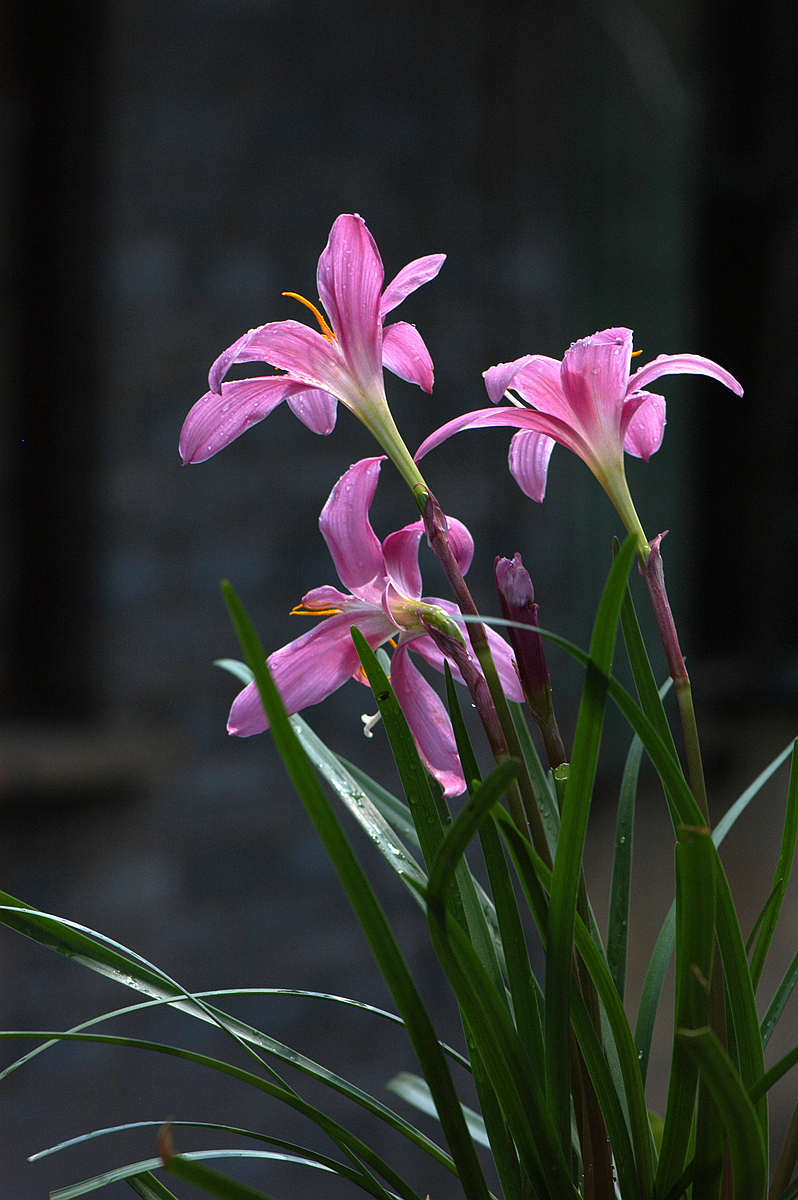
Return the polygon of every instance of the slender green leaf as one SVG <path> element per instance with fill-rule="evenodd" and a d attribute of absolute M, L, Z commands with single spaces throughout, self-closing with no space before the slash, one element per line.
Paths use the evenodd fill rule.
<path fill-rule="evenodd" d="M 433 793 L 430 777 L 420 757 L 411 733 L 387 676 L 374 652 L 358 629 L 354 626 L 351 631 L 354 644 L 373 692 L 384 723 L 427 866 L 432 862 L 443 837 L 443 821 Z"/>
<path fill-rule="evenodd" d="M 428 905 L 433 897 L 439 904 L 442 898 L 454 884 L 456 871 L 467 846 L 475 835 L 479 825 L 504 793 L 509 783 L 516 776 L 520 763 L 514 759 L 508 759 L 495 767 L 486 780 L 475 788 L 470 800 L 446 834 L 439 848 L 430 873 L 427 894 Z"/>
<path fill-rule="evenodd" d="M 624 769 L 618 803 L 607 931 L 607 959 L 611 974 L 620 998 L 624 1000 L 630 902 L 635 803 L 639 771 L 643 750 L 642 741 L 635 735 L 630 746 Z"/>
<path fill-rule="evenodd" d="M 726 876 L 719 858 L 716 862 L 717 901 L 717 933 L 727 981 L 730 1022 L 735 1034 L 741 1075 L 746 1086 L 751 1086 L 761 1075 L 764 1069 L 761 1040 L 751 977 L 738 917 Z M 661 779 L 674 824 L 701 826 L 703 817 L 678 765 L 657 730 L 623 687 L 611 676 L 607 678 L 609 695 L 641 739 Z M 556 635 L 540 628 L 540 633 L 564 648 L 585 665 L 590 661 L 584 651 Z M 763 1102 L 758 1109 L 764 1137 L 767 1143 L 768 1111 Z"/>
<path fill-rule="evenodd" d="M 337 761 L 349 772 L 363 789 L 385 818 L 400 835 L 415 846 L 419 847 L 418 838 L 409 808 L 406 804 L 373 779 L 356 764 L 336 754 Z"/>
<path fill-rule="evenodd" d="M 395 1014 L 363 1002 L 340 996 L 299 989 L 277 988 L 234 988 L 195 993 L 198 999 L 218 998 L 228 996 L 277 996 L 316 999 L 354 1008 L 404 1028 L 403 1020 Z M 245 1026 L 245 1030 L 251 1030 L 251 1035 L 262 1039 L 257 1043 L 265 1049 L 279 1047 L 286 1050 L 286 1060 L 302 1069 L 306 1067 L 312 1068 L 308 1073 L 321 1072 L 319 1077 L 322 1083 L 331 1072 L 306 1058 L 250 1026 Z M 79 1032 L 120 1016 L 146 1009 L 174 1003 L 169 1000 L 150 1000 L 107 1012 L 74 1027 L 67 1032 Z M 43 1044 L 33 1049 L 0 1072 L 0 1080 L 37 1055 L 57 1044 L 53 1042 Z M 442 1041 L 440 1046 L 446 1054 L 466 1070 L 471 1069 L 468 1060 L 458 1051 Z M 222 1019 L 234 1020 L 217 1008 L 216 1012 Z M 356 1099 L 353 1092 L 350 1099 Z"/>
<path fill-rule="evenodd" d="M 425 877 L 415 861 L 402 844 L 385 826 L 386 821 L 402 837 L 418 846 L 418 838 L 408 807 L 356 766 L 329 749 L 299 714 L 294 714 L 290 719 L 298 739 L 321 774 L 339 796 L 378 847 L 385 858 L 400 875 L 410 873 L 417 883 L 425 883 Z M 225 658 L 214 663 L 228 671 L 246 685 L 255 678 L 247 664 Z M 410 888 L 411 893 L 418 899 L 418 889 Z"/>
<path fill-rule="evenodd" d="M 31 938 L 72 958 L 108 977 L 150 995 L 173 1001 L 176 1009 L 188 1012 L 216 1026 L 236 1042 L 279 1082 L 284 1082 L 260 1056 L 253 1047 L 264 1035 L 250 1036 L 255 1032 L 211 1008 L 141 956 L 104 935 L 71 921 L 27 907 L 5 893 L 0 893 L 0 920 Z"/>
<path fill-rule="evenodd" d="M 214 665 L 230 673 L 242 683 L 247 686 L 254 681 L 254 675 L 250 668 L 244 663 L 238 660 L 230 659 L 224 659 L 214 660 Z"/>
<path fill-rule="evenodd" d="M 549 774 L 544 770 L 525 716 L 525 706 L 517 702 L 509 702 L 509 706 L 537 801 L 550 849 L 553 858 L 555 853 L 560 823 L 560 817 L 556 794 Z"/>
<path fill-rule="evenodd" d="M 321 1128 L 346 1155 L 358 1166 L 365 1164 L 375 1170 L 403 1200 L 419 1200 L 413 1189 L 381 1158 L 368 1145 L 322 1111 L 299 1096 L 291 1089 L 238 1067 L 231 1063 L 179 1047 L 138 1038 L 82 1033 L 68 1033 L 48 1031 L 0 1031 L 0 1039 L 18 1038 L 53 1039 L 66 1042 L 88 1042 L 148 1050 L 196 1064 L 230 1076 L 269 1095 L 292 1108 Z M 380 1200 L 385 1200 L 384 1189 L 370 1173 L 365 1172 L 362 1185 Z"/>
<path fill-rule="evenodd" d="M 621 627 L 631 669 L 641 708 L 658 733 L 679 770 L 679 760 L 669 723 L 662 703 L 667 690 L 658 688 L 642 635 L 633 602 L 631 590 L 627 585 L 621 612 Z"/>
<path fill-rule="evenodd" d="M 219 1200 L 269 1200 L 266 1194 L 230 1178 L 205 1165 L 192 1156 L 175 1154 L 166 1161 L 165 1168 L 170 1174 L 191 1184 Z"/>
<path fill-rule="evenodd" d="M 290 1160 L 311 1161 L 326 1169 L 334 1172 L 362 1187 L 364 1182 L 363 1169 L 355 1169 L 308 1148 L 289 1141 L 264 1134 L 260 1132 L 219 1123 L 196 1121 L 179 1121 L 170 1119 L 168 1123 L 171 1128 L 194 1128 L 221 1132 L 251 1139 L 279 1147 L 286 1152 Z M 113 1134 L 143 1128 L 158 1130 L 164 1128 L 166 1121 L 162 1120 L 131 1122 L 93 1131 L 67 1140 L 30 1156 L 28 1161 L 33 1162 L 59 1152 Z"/>
<path fill-rule="evenodd" d="M 714 1034 L 709 1028 L 680 1030 L 678 1036 L 693 1059 L 712 1095 L 722 1118 L 729 1144 L 735 1195 L 746 1200 L 763 1200 L 766 1194 L 768 1161 L 765 1141 L 756 1111 L 736 1070 Z"/>
<path fill-rule="evenodd" d="M 507 1009 L 496 993 L 482 964 L 456 921 L 447 919 L 438 900 L 428 895 L 428 919 L 435 949 L 465 1015 L 491 1079 L 496 1097 L 502 1109 L 522 1163 L 536 1193 L 557 1200 L 577 1200 L 567 1162 L 548 1113 L 539 1079 L 518 1036 Z"/>
<path fill-rule="evenodd" d="M 780 850 L 771 895 L 765 909 L 765 913 L 751 963 L 751 972 L 754 990 L 756 990 L 778 920 L 792 865 L 798 828 L 798 741 L 796 741 L 792 761 L 787 803 Z"/>
<path fill-rule="evenodd" d="M 639 1005 L 635 1041 L 638 1047 L 642 1077 L 645 1082 L 655 1019 L 667 966 L 673 950 L 675 935 L 675 905 L 672 904 L 664 921 L 649 964 Z M 771 776 L 793 751 L 792 741 L 769 765 L 729 808 L 713 830 L 713 842 L 717 848 L 738 819 Z M 774 998 L 775 1004 L 762 1022 L 763 1045 L 765 1045 L 798 976 L 798 956 L 796 956 L 791 984 Z"/>
<path fill-rule="evenodd" d="M 437 1118 L 437 1112 L 427 1082 L 417 1075 L 407 1072 L 400 1072 L 387 1083 L 386 1087 L 394 1094 L 425 1114 Z M 463 1111 L 471 1134 L 476 1142 L 488 1148 L 491 1146 L 482 1116 L 463 1104 Z"/>
<path fill-rule="evenodd" d="M 355 1085 L 304 1055 L 261 1032 L 239 1022 L 217 1009 L 219 1019 L 235 1027 L 240 1034 L 282 1061 L 346 1097 L 379 1118 L 450 1169 L 454 1169 L 452 1160 L 434 1141 L 379 1101 Z M 222 995 L 280 995 L 317 998 L 352 1006 L 402 1025 L 404 1021 L 394 1015 L 359 1002 L 318 993 L 303 992 L 289 989 L 234 989 L 226 991 L 197 994 L 197 999 Z M 96 1017 L 73 1028 L 69 1033 L 78 1033 L 118 1016 L 172 1001 L 160 1000 L 127 1007 Z M 57 1039 L 36 1047 L 10 1065 L 0 1075 L 1 1079 L 40 1053 L 57 1044 Z M 470 1071 L 470 1064 L 456 1051 L 442 1044 L 442 1049 Z"/>
<path fill-rule="evenodd" d="M 253 672 L 278 750 L 336 869 L 395 1001 L 434 1097 L 444 1131 L 466 1195 L 471 1200 L 488 1200 L 488 1190 L 447 1065 L 428 1015 L 380 905 L 313 771 L 312 765 L 299 744 L 267 667 L 263 650 L 246 613 L 230 585 L 224 584 L 225 597 L 248 663 Z"/>
<path fill-rule="evenodd" d="M 493 821 L 485 821 L 479 825 L 479 836 L 495 906 L 516 1027 L 539 1075 L 543 1077 L 545 1066 L 541 1017 L 543 1006 L 542 992 L 533 972 L 514 888 L 497 829 Z M 473 799 L 474 784 L 482 780 L 467 734 L 451 674 L 447 668 L 446 683 L 450 714 L 460 757 L 470 781 L 469 792 Z M 515 720 L 514 706 L 510 705 Z"/>
<path fill-rule="evenodd" d="M 619 1181 L 625 1198 L 643 1195 L 637 1184 L 634 1158 L 622 1107 L 584 1000 L 576 990 L 573 998 L 572 1019 L 612 1142 Z M 459 973 L 459 985 L 465 989 L 474 984 L 474 1003 L 484 1002 L 491 1036 L 497 1032 L 489 1017 L 490 999 L 481 987 L 467 947 L 456 940 L 456 930 L 450 927 L 454 963 L 444 954 L 444 965 L 451 978 Z M 523 1076 L 515 1085 L 517 1090 L 500 1096 L 509 1096 L 508 1122 L 515 1096 L 521 1094 L 530 1081 L 537 1083 L 538 1073 L 528 1060 L 525 1046 L 521 1049 L 506 1045 L 506 1062 L 513 1061 L 514 1053 Z M 499 808 L 495 813 L 509 842 L 523 845 L 525 853 L 533 858 L 545 885 L 550 885 L 550 872 L 517 829 L 508 814 Z M 534 873 L 525 873 L 521 865 L 522 881 L 545 942 L 545 896 Z M 597 958 L 606 973 L 606 964 L 581 919 L 577 918 L 578 937 L 589 943 L 587 955 L 594 963 Z M 608 973 L 605 980 L 624 1022 L 625 1017 Z M 534 1128 L 541 1118 L 528 1106 L 536 1100 L 534 1094 L 525 1101 Z M 648 1125 L 641 1090 L 640 1103 L 646 1135 L 644 1146 L 648 1148 Z M 552 1153 L 548 1143 L 541 1155 L 544 1172 Z M 432 920 L 435 910 L 434 901 L 428 901 L 428 918 Z M 493 1047 L 494 1052 L 501 1053 L 501 1037 Z M 648 1172 L 648 1192 L 653 1182 L 653 1171 Z M 552 1129 L 547 1112 L 545 1130 Z M 504 1080 L 505 1086 L 512 1088 L 513 1080 Z M 492 1068 L 497 1061 L 492 1053 L 490 1060 Z M 632 1047 L 631 1060 L 634 1069 L 634 1051 Z M 627 1037 L 631 1045 L 631 1037 L 627 1025 Z"/>
<path fill-rule="evenodd" d="M 598 758 L 609 674 L 620 610 L 626 588 L 626 578 L 635 552 L 634 541 L 629 537 L 612 567 L 600 601 L 592 636 L 586 676 L 578 717 L 553 872 L 549 911 L 545 997 L 546 1084 L 547 1098 L 564 1150 L 570 1145 L 570 1095 L 569 1034 L 573 933 L 582 868 L 582 855 Z"/>
<path fill-rule="evenodd" d="M 301 716 L 295 714 L 288 719 L 304 750 L 318 771 L 342 801 L 392 868 L 404 879 L 412 878 L 415 883 L 423 885 L 426 881 L 426 876 L 415 859 L 396 834 L 392 825 L 374 802 L 368 790 L 310 728 Z M 411 888 L 412 892 L 418 897 L 418 890 Z"/>
<path fill-rule="evenodd" d="M 143 1200 L 177 1200 L 173 1193 L 166 1188 L 150 1171 L 126 1179 L 128 1186 Z"/>
<path fill-rule="evenodd" d="M 654 1176 L 650 1128 L 636 1050 L 627 1018 L 605 960 L 581 917 L 577 913 L 574 930 L 575 944 L 595 985 L 615 1050 L 623 1086 L 623 1094 L 632 1140 L 639 1193 L 646 1197 L 652 1193 Z M 542 938 L 546 942 L 546 908 L 538 883 L 547 891 L 551 886 L 551 873 L 525 837 L 515 828 L 501 811 L 496 816 L 511 852 L 523 887 Z M 592 1042 L 593 1027 L 579 993 L 574 989 L 573 1001 L 580 1006 L 574 1013 L 574 1027 L 594 1083 L 609 1130 L 616 1128 L 620 1097 L 613 1099 L 609 1089 L 615 1085 L 598 1046 L 598 1054 Z M 613 1148 L 617 1158 L 621 1158 L 627 1141 L 624 1130 L 616 1133 Z M 631 1166 L 623 1164 L 627 1175 L 633 1174 Z"/>
<path fill-rule="evenodd" d="M 794 752 L 794 743 L 792 740 L 756 778 L 731 806 L 717 823 L 713 831 L 713 837 L 716 847 L 719 847 L 726 835 L 737 820 L 775 772 Z"/>
<path fill-rule="evenodd" d="M 715 904 L 714 853 L 709 828 L 680 828 L 675 853 L 676 881 L 676 930 L 675 1029 L 703 1028 L 709 1020 L 709 981 L 711 977 L 715 936 Z M 694 1059 L 684 1048 L 682 1039 L 674 1035 L 667 1103 L 657 1174 L 657 1193 L 665 1194 L 684 1170 L 695 1114 L 698 1068 Z M 698 1168 L 702 1173 L 708 1168 L 703 1144 L 697 1148 Z"/>
<path fill-rule="evenodd" d="M 261 1151 L 230 1149 L 191 1151 L 183 1155 L 175 1155 L 171 1161 L 179 1159 L 190 1168 L 183 1174 L 179 1169 L 171 1173 L 205 1189 L 209 1194 L 231 1200 L 267 1200 L 264 1194 L 201 1166 L 205 1160 L 253 1158 L 280 1160 L 329 1171 L 333 1169 L 306 1158 Z M 136 1192 L 147 1200 L 176 1200 L 172 1194 L 150 1172 L 164 1167 L 161 1158 L 153 1158 L 107 1171 L 94 1177 L 52 1192 L 50 1200 L 72 1200 L 113 1183 L 127 1181 Z M 207 1185 L 208 1180 L 218 1181 L 235 1189 L 226 1191 L 211 1190 Z M 142 1188 L 133 1185 L 146 1180 L 146 1186 Z"/>
<path fill-rule="evenodd" d="M 773 1065 L 749 1091 L 750 1097 L 754 1103 L 766 1095 L 767 1091 L 787 1073 L 798 1061 L 798 1046 L 796 1046 Z"/>
<path fill-rule="evenodd" d="M 642 1080 L 645 1085 L 655 1020 L 664 979 L 675 941 L 676 917 L 675 903 L 672 903 L 664 921 L 648 966 L 638 1010 L 635 1038 Z"/>
<path fill-rule="evenodd" d="M 761 1023 L 761 1036 L 763 1049 L 768 1042 L 798 979 L 798 951 L 793 958 L 781 982 L 778 987 Z"/>

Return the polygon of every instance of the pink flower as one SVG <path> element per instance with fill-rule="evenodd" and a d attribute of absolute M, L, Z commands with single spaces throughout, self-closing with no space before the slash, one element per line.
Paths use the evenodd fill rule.
<path fill-rule="evenodd" d="M 632 330 L 613 327 L 573 343 L 561 362 L 541 355 L 530 355 L 490 368 L 485 374 L 486 391 L 495 405 L 513 388 L 520 400 L 508 395 L 513 407 L 477 410 L 452 420 L 428 437 L 416 453 L 417 459 L 455 433 L 468 428 L 506 425 L 520 429 L 512 438 L 509 456 L 510 470 L 524 492 L 538 502 L 544 499 L 549 458 L 555 441 L 566 446 L 583 459 L 621 511 L 628 495 L 623 468 L 623 451 L 647 460 L 661 445 L 665 423 L 665 398 L 644 390 L 649 383 L 663 375 L 685 373 L 708 375 L 742 396 L 743 389 L 733 376 L 711 360 L 691 354 L 661 355 L 631 375 Z"/>
<path fill-rule="evenodd" d="M 328 435 L 335 426 L 337 400 L 362 420 L 393 459 L 397 453 L 413 474 L 408 451 L 395 445 L 399 437 L 387 406 L 383 380 L 383 366 L 430 393 L 433 385 L 433 367 L 429 352 L 414 326 L 401 321 L 383 328 L 384 317 L 416 289 L 437 275 L 446 256 L 438 253 L 410 262 L 383 291 L 384 271 L 379 251 L 361 216 L 341 214 L 335 222 L 318 264 L 317 285 L 328 319 L 312 304 L 294 293 L 284 293 L 298 299 L 316 315 L 321 332 L 293 320 L 268 323 L 245 333 L 216 360 L 209 373 L 209 391 L 194 405 L 187 417 L 180 437 L 180 452 L 185 464 L 205 461 L 270 413 L 283 399 L 311 431 Z M 281 370 L 281 374 L 223 383 L 232 364 L 261 361 Z"/>
<path fill-rule="evenodd" d="M 326 617 L 319 625 L 269 656 L 268 664 L 289 715 L 324 699 L 351 677 L 365 682 L 349 629 L 356 625 L 373 648 L 392 640 L 391 681 L 425 765 L 449 796 L 461 793 L 465 786 L 450 722 L 440 698 L 410 660 L 409 648 L 442 673 L 444 658 L 422 626 L 422 620 L 462 636 L 451 618 L 460 612 L 453 604 L 434 598 L 422 599 L 418 552 L 424 522 L 418 521 L 390 535 L 380 544 L 367 516 L 377 485 L 382 458 L 368 458 L 356 463 L 339 479 L 322 511 L 319 525 L 347 594 L 329 585 L 311 590 L 295 612 Z M 233 703 L 227 731 L 238 736 L 249 736 L 268 728 L 255 684 L 248 684 Z M 488 632 L 501 679 L 510 699 L 523 700 L 509 647 L 498 635 Z M 468 570 L 473 554 L 473 539 L 464 525 L 450 518 L 451 545 L 463 573 Z"/>

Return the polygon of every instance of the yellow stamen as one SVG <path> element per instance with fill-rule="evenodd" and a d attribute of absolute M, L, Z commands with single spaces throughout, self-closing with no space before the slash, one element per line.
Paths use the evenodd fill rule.
<path fill-rule="evenodd" d="M 303 604 L 299 604 L 291 610 L 290 615 L 327 616 L 340 614 L 343 610 L 333 607 L 316 609 L 307 607 Z"/>
<path fill-rule="evenodd" d="M 325 338 L 330 341 L 336 341 L 335 335 L 324 316 L 316 306 L 299 294 L 291 292 L 283 292 L 284 296 L 296 299 L 314 313 L 321 328 L 322 333 Z"/>
<path fill-rule="evenodd" d="M 638 350 L 632 352 L 631 357 L 635 357 L 641 354 L 642 354 L 642 349 L 638 349 Z"/>

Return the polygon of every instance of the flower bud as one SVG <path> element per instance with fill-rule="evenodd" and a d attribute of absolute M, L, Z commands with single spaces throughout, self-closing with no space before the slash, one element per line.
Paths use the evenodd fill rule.
<path fill-rule="evenodd" d="M 536 632 L 538 608 L 531 579 L 522 562 L 520 554 L 516 553 L 512 560 L 497 557 L 494 566 L 499 602 L 504 618 L 526 626 L 527 630 L 509 626 L 507 632 L 515 657 L 516 667 L 527 702 L 543 737 L 551 766 L 555 767 L 566 761 L 553 708 L 549 676 L 541 635 Z"/>
<path fill-rule="evenodd" d="M 497 557 L 495 561 L 495 576 L 502 615 L 507 619 L 529 626 L 530 632 L 509 626 L 507 631 L 516 659 L 517 668 L 525 691 L 532 695 L 549 690 L 549 675 L 540 635 L 530 631 L 539 624 L 537 617 L 539 607 L 534 598 L 534 591 L 531 579 L 522 562 L 520 554 L 516 553 L 512 560 Z"/>

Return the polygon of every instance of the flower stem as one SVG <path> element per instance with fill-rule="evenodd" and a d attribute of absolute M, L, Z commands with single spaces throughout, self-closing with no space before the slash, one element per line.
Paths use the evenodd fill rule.
<path fill-rule="evenodd" d="M 640 568 L 648 588 L 677 696 L 685 744 L 691 788 L 705 820 L 709 826 L 708 804 L 700 745 L 690 682 L 680 647 L 674 620 L 666 592 L 660 544 L 664 534 L 660 534 L 649 543 L 649 553 Z"/>
<path fill-rule="evenodd" d="M 613 488 L 603 482 L 629 534 L 635 537 L 640 571 L 646 582 L 676 693 L 684 738 L 690 784 L 705 821 L 709 825 L 708 804 L 701 752 L 690 681 L 682 654 L 672 613 L 666 592 L 660 544 L 667 531 L 648 541 L 636 511 L 626 479 L 622 471 L 619 479 L 615 479 Z"/>
<path fill-rule="evenodd" d="M 396 425 L 387 403 L 383 400 L 380 404 L 376 406 L 373 413 L 364 410 L 355 413 L 372 434 L 391 460 L 416 497 L 419 489 L 426 491 L 426 486 L 422 475 L 402 437 Z"/>
<path fill-rule="evenodd" d="M 508 790 L 508 799 L 514 820 L 523 833 L 528 825 L 534 848 L 548 866 L 552 861 L 540 812 L 518 737 L 496 668 L 483 624 L 478 621 L 468 621 L 468 631 L 470 640 L 488 689 L 470 685 L 471 694 L 480 716 L 496 761 L 500 762 L 511 756 L 518 759 L 521 764 L 517 778 Z M 423 513 L 428 542 L 442 566 L 463 615 L 477 617 L 478 612 L 450 546 L 446 519 L 437 501 L 424 484 L 425 500 Z M 414 489 L 417 501 L 421 500 L 420 489 Z"/>

